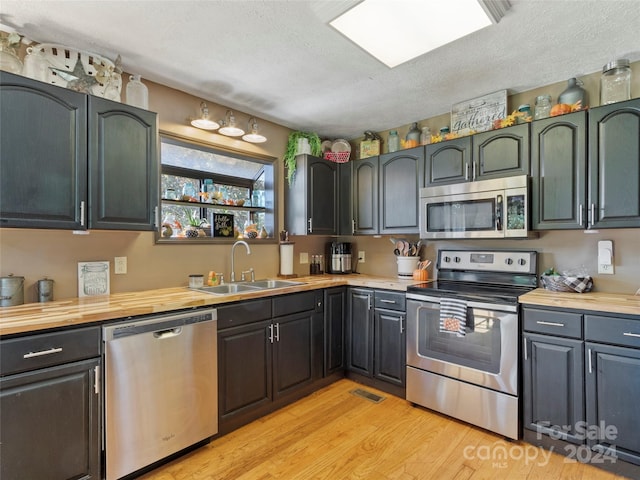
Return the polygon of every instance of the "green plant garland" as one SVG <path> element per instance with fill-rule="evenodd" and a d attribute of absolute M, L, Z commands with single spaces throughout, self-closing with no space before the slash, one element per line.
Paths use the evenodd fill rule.
<path fill-rule="evenodd" d="M 283 159 L 286 169 L 286 176 L 288 184 L 292 184 L 295 176 L 296 166 L 296 156 L 298 139 L 302 138 L 306 138 L 309 142 L 311 153 L 314 156 L 320 156 L 322 152 L 321 142 L 319 137 L 316 133 L 299 131 L 295 131 L 290 133 L 285 154 Z"/>

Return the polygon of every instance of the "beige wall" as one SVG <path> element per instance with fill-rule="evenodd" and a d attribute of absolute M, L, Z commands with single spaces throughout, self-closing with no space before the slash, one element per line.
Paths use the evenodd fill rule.
<path fill-rule="evenodd" d="M 108 260 L 113 268 L 114 256 L 126 256 L 128 260 L 128 274 L 111 276 L 111 291 L 115 293 L 165 287 L 187 285 L 187 276 L 192 273 L 205 273 L 210 270 L 221 271 L 229 278 L 231 245 L 154 245 L 153 233 L 92 231 L 87 235 L 75 235 L 69 231 L 14 229 L 0 229 L 0 277 L 11 273 L 25 277 L 25 302 L 35 301 L 34 283 L 45 276 L 55 280 L 54 293 L 57 300 L 77 296 L 77 262 Z M 585 234 L 579 231 L 542 233 L 538 239 L 523 241 L 496 241 L 429 242 L 424 253 L 425 258 L 435 259 L 437 249 L 450 246 L 470 248 L 526 248 L 541 251 L 541 268 L 573 269 L 583 265 L 594 276 L 596 269 L 597 239 L 612 239 L 614 243 L 616 273 L 612 276 L 595 276 L 595 289 L 602 291 L 632 293 L 640 286 L 640 230 L 621 230 L 604 230 L 597 234 Z M 255 145 L 193 128 L 188 125 L 188 118 L 198 116 L 200 100 L 207 101 L 213 119 L 222 118 L 226 107 L 144 80 L 150 91 L 150 110 L 159 112 L 160 130 L 224 147 L 278 158 L 279 229 L 283 229 L 283 172 L 281 160 L 289 132 L 287 128 L 258 119 L 262 132 L 270 139 L 265 144 Z M 366 262 L 357 266 L 360 273 L 395 276 L 397 270 L 389 237 L 378 238 L 362 236 L 340 238 L 355 242 L 357 250 L 366 251 Z M 236 271 L 253 267 L 258 278 L 271 277 L 278 274 L 279 266 L 278 247 L 276 243 L 254 244 L 250 257 L 241 249 L 236 250 Z M 329 237 L 294 237 L 294 273 L 308 274 L 308 265 L 299 263 L 299 252 L 324 253 Z M 555 99 L 567 84 L 563 82 L 514 96 L 509 99 L 509 109 L 517 108 L 520 103 L 533 103 L 535 96 L 541 93 L 550 93 Z M 597 98 L 599 74 L 582 78 L 594 105 Z M 436 130 L 450 121 L 447 113 L 421 122 Z M 640 63 L 634 63 L 632 95 L 640 96 Z M 235 110 L 236 117 L 241 124 L 245 124 L 250 116 Z M 409 125 L 398 128 L 400 135 L 405 135 Z"/>

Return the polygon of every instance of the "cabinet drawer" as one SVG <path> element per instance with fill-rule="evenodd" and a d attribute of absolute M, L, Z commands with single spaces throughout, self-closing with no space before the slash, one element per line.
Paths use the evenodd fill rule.
<path fill-rule="evenodd" d="M 217 315 L 218 321 L 217 326 L 218 330 L 256 322 L 271 319 L 271 299 L 260 299 L 258 300 L 249 300 L 232 304 L 217 307 Z"/>
<path fill-rule="evenodd" d="M 404 292 L 398 292 L 382 290 L 376 290 L 374 296 L 374 302 L 375 308 L 380 308 L 401 311 L 406 311 L 406 297 Z"/>
<path fill-rule="evenodd" d="M 640 320 L 613 317 L 590 315 L 585 315 L 585 338 L 586 340 L 640 348 Z"/>
<path fill-rule="evenodd" d="M 0 374 L 5 375 L 23 372 L 88 358 L 100 356 L 100 342 L 101 338 L 100 327 L 91 327 L 82 329 L 27 336 L 8 340 L 0 341 Z"/>
<path fill-rule="evenodd" d="M 531 309 L 528 308 L 524 310 L 524 330 L 531 332 L 541 333 L 574 338 L 582 338 L 582 315 L 577 313 L 557 312 L 545 310 Z"/>
<path fill-rule="evenodd" d="M 273 298 L 273 318 L 305 311 L 316 310 L 316 291 L 306 291 L 308 292 L 296 293 L 288 295 L 278 296 Z M 322 294 L 322 290 L 319 290 L 320 294 Z M 322 300 L 320 300 L 320 305 L 322 305 Z"/>

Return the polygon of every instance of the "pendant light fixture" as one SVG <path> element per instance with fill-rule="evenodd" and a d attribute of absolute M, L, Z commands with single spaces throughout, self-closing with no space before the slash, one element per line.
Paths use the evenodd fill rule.
<path fill-rule="evenodd" d="M 216 122 L 209 118 L 209 113 L 208 108 L 205 102 L 201 102 L 200 107 L 201 117 L 191 121 L 191 125 L 197 128 L 208 130 L 216 130 L 221 126 Z"/>
<path fill-rule="evenodd" d="M 243 135 L 242 139 L 247 142 L 252 143 L 261 143 L 266 142 L 267 138 L 259 133 L 258 125 L 256 119 L 253 117 L 249 120 L 248 125 L 249 133 L 244 135 Z"/>
<path fill-rule="evenodd" d="M 227 110 L 225 117 L 225 119 L 221 121 L 222 128 L 220 128 L 219 133 L 227 136 L 238 137 L 244 135 L 245 131 L 237 126 L 234 114 L 231 110 Z"/>

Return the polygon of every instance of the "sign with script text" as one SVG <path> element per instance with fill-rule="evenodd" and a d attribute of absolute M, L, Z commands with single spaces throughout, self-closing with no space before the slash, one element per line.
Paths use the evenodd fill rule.
<path fill-rule="evenodd" d="M 507 90 L 502 90 L 484 96 L 464 101 L 456 104 L 452 106 L 451 117 L 451 132 L 460 135 L 467 135 L 476 132 L 486 131 L 491 129 L 495 120 L 507 117 Z"/>
<path fill-rule="evenodd" d="M 214 237 L 227 237 L 234 238 L 234 215 L 230 214 L 224 214 L 214 213 L 212 216 L 213 221 L 211 223 Z"/>

